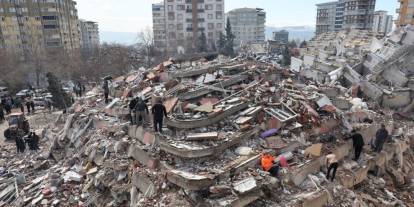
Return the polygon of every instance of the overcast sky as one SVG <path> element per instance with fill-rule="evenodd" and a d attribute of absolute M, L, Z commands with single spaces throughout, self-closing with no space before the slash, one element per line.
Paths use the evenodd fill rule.
<path fill-rule="evenodd" d="M 152 26 L 151 4 L 161 2 L 161 0 L 75 0 L 78 2 L 79 18 L 98 22 L 101 31 L 123 32 L 140 32 L 143 28 Z M 264 8 L 267 13 L 267 20 L 266 25 L 278 27 L 283 26 L 300 26 L 305 25 L 314 26 L 316 19 L 316 8 L 315 4 L 319 3 L 328 2 L 327 0 L 225 0 L 225 6 L 226 12 L 235 8 L 248 7 L 255 7 Z M 397 0 L 377 0 L 377 6 L 376 10 L 386 10 L 395 16 L 395 11 L 399 3 Z"/>

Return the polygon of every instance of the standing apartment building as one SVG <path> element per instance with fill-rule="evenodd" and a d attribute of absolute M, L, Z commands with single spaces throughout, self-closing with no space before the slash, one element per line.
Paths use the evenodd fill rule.
<path fill-rule="evenodd" d="M 376 0 L 339 0 L 337 1 L 319 4 L 317 6 L 316 35 L 331 31 L 337 31 L 347 29 L 372 30 L 373 25 L 374 14 L 375 8 Z"/>
<path fill-rule="evenodd" d="M 89 54 L 94 52 L 99 48 L 100 40 L 98 23 L 92 21 L 80 20 L 81 34 L 81 45 L 82 51 Z"/>
<path fill-rule="evenodd" d="M 279 30 L 281 31 L 277 31 L 273 32 L 273 40 L 280 44 L 287 44 L 289 41 L 289 32 L 286 30 Z"/>
<path fill-rule="evenodd" d="M 232 27 L 233 33 L 235 35 L 235 39 L 234 43 L 236 47 L 244 44 L 257 43 L 265 43 L 265 29 L 266 13 L 263 9 L 259 8 L 240 8 L 229 11 L 226 15 L 230 22 Z"/>
<path fill-rule="evenodd" d="M 393 25 L 393 17 L 392 15 L 388 15 L 388 12 L 386 11 L 376 11 L 374 14 L 373 27 L 373 31 L 378 33 L 385 34 L 383 35 L 390 33 L 392 29 Z"/>
<path fill-rule="evenodd" d="M 398 0 L 399 3 L 400 1 L 400 6 L 397 10 L 396 12 L 400 15 L 399 16 L 395 23 L 399 27 L 409 25 L 409 24 L 414 25 L 414 0 Z"/>
<path fill-rule="evenodd" d="M 224 31 L 225 24 L 224 9 L 224 0 L 164 0 L 164 2 L 152 5 L 154 41 L 155 46 L 160 49 L 170 53 L 183 53 L 193 51 L 195 50 L 199 37 L 203 33 L 205 34 L 207 41 L 207 45 L 211 48 L 215 48 L 215 45 L 219 37 L 219 33 Z"/>
<path fill-rule="evenodd" d="M 76 6 L 76 2 L 72 0 L 6 0 L 0 1 L 0 48 L 6 49 L 7 51 L 25 55 L 26 57 L 46 49 L 54 51 L 56 49 L 62 49 L 68 52 L 71 52 L 79 49 L 81 43 L 80 30 Z"/>

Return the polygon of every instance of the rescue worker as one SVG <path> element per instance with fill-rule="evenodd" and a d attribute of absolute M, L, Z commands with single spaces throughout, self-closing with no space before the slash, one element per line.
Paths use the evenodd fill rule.
<path fill-rule="evenodd" d="M 31 105 L 32 113 L 35 113 L 35 104 L 33 100 L 31 100 L 30 105 Z"/>
<path fill-rule="evenodd" d="M 154 129 L 155 132 L 158 132 L 162 133 L 163 124 L 163 120 L 164 116 L 167 117 L 167 114 L 165 106 L 163 105 L 161 100 L 159 100 L 152 108 L 153 119 Z"/>
<path fill-rule="evenodd" d="M 266 153 L 267 154 L 263 154 L 261 158 L 261 165 L 263 170 L 270 173 L 271 176 L 276 177 L 278 176 L 279 170 L 280 169 L 278 165 L 275 165 L 275 157 L 273 155 Z"/>
<path fill-rule="evenodd" d="M 110 103 L 109 102 L 109 84 L 107 80 L 105 80 L 103 86 L 105 101 L 106 104 Z"/>
<path fill-rule="evenodd" d="M 23 139 L 24 133 L 20 128 L 19 130 L 17 125 L 13 125 L 15 126 L 11 126 L 11 131 L 10 129 L 11 137 L 15 140 L 17 152 L 20 153 L 24 153 L 25 149 L 25 143 Z"/>
<path fill-rule="evenodd" d="M 27 99 L 26 102 L 27 113 L 30 114 L 31 110 L 31 106 L 30 101 L 31 100 Z"/>
<path fill-rule="evenodd" d="M 333 181 L 335 177 L 338 166 L 339 166 L 338 161 L 335 154 L 330 154 L 326 156 L 326 165 L 328 166 L 327 175 L 326 173 L 326 177 L 329 181 L 330 177 L 331 177 L 331 181 Z M 332 178 L 330 175 L 331 173 L 332 170 Z"/>
<path fill-rule="evenodd" d="M 353 129 L 351 138 L 352 138 L 355 156 L 354 161 L 358 161 L 362 152 L 364 145 L 365 145 L 363 137 L 360 133 L 356 132 L 356 130 L 354 130 Z"/>
<path fill-rule="evenodd" d="M 141 125 L 141 124 L 145 127 L 147 123 L 146 122 L 146 118 L 149 113 L 148 107 L 144 101 L 140 98 L 138 98 L 137 103 L 135 107 L 135 121 L 137 125 Z"/>
<path fill-rule="evenodd" d="M 376 132 L 376 137 L 374 145 L 374 148 L 375 152 L 379 153 L 381 152 L 386 141 L 389 135 L 389 133 L 386 129 L 385 125 L 383 124 L 382 124 L 380 129 Z"/>
<path fill-rule="evenodd" d="M 130 122 L 131 120 L 131 125 L 135 125 L 136 124 L 135 115 L 136 117 L 135 111 L 135 107 L 137 104 L 137 99 L 133 98 L 132 97 L 129 103 L 129 107 L 131 119 Z"/>
<path fill-rule="evenodd" d="M 22 113 L 24 114 L 25 110 L 24 112 L 24 106 L 22 102 L 20 102 L 19 105 L 19 107 Z"/>
<path fill-rule="evenodd" d="M 30 132 L 28 136 L 27 135 L 26 143 L 27 143 L 30 150 L 37 151 L 39 149 L 38 144 L 39 140 L 39 136 L 37 136 L 35 132 Z"/>
<path fill-rule="evenodd" d="M 3 103 L 0 103 L 0 123 L 4 121 L 5 119 L 4 112 L 3 109 L 4 111 L 3 107 Z"/>

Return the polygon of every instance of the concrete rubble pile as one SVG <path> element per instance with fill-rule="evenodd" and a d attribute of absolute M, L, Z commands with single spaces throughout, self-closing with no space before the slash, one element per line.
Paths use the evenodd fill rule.
<path fill-rule="evenodd" d="M 390 34 L 386 39 L 369 41 L 370 34 L 348 33 L 338 34 L 331 38 L 347 45 L 337 58 L 324 58 L 330 61 L 345 59 L 337 68 L 328 69 L 321 79 L 303 76 L 292 66 L 291 70 L 274 67 L 271 63 L 264 63 L 240 57 L 229 59 L 221 57 L 184 60 L 171 59 L 151 69 L 141 69 L 113 79 L 110 93 L 112 102 L 104 105 L 101 89 L 95 88 L 77 100 L 67 114 L 56 117 L 45 126 L 38 128 L 43 131 L 41 152 L 16 156 L 13 146 L 8 145 L 1 151 L 0 168 L 0 205 L 33 206 L 272 206 L 413 206 L 414 157 L 412 151 L 414 144 L 413 124 L 409 119 L 411 100 L 400 106 L 387 107 L 385 96 L 398 95 L 398 91 L 410 86 L 408 79 L 406 83 L 391 80 L 386 71 L 395 70 L 410 73 L 405 61 L 387 59 L 382 53 L 393 48 L 394 52 L 389 57 L 411 55 L 410 51 L 406 49 L 411 43 L 411 27 Z M 128 106 L 130 97 L 140 97 L 146 101 L 150 109 L 159 99 L 163 102 L 168 114 L 162 134 L 154 131 L 150 124 L 139 126 L 130 124 Z M 290 166 L 283 169 L 277 179 L 261 169 L 260 160 L 263 154 L 269 152 L 276 155 L 276 164 L 285 158 Z M 373 153 L 368 145 L 383 122 L 392 135 L 392 141 L 388 142 L 381 153 Z M 353 161 L 353 149 L 351 140 L 346 139 L 353 128 L 363 135 L 366 145 L 361 159 L 357 162 Z M 326 167 L 325 156 L 334 152 L 341 163 L 334 183 L 325 178 Z M 351 46 L 353 35 L 364 40 L 363 47 L 372 42 L 372 51 Z M 372 87 L 380 87 L 382 101 L 378 103 L 379 97 L 371 97 L 365 87 L 367 82 Z M 300 70 L 321 70 L 317 64 L 306 69 L 302 63 Z M 351 55 L 349 48 L 356 52 Z"/>

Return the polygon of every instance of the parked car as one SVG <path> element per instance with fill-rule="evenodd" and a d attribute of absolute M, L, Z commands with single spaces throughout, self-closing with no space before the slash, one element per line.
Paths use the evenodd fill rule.
<path fill-rule="evenodd" d="M 24 98 L 33 96 L 34 94 L 35 93 L 31 90 L 26 89 L 19 91 L 16 95 L 16 97 L 20 98 Z"/>
<path fill-rule="evenodd" d="M 9 95 L 8 88 L 6 87 L 0 87 L 0 98 L 2 98 Z"/>

